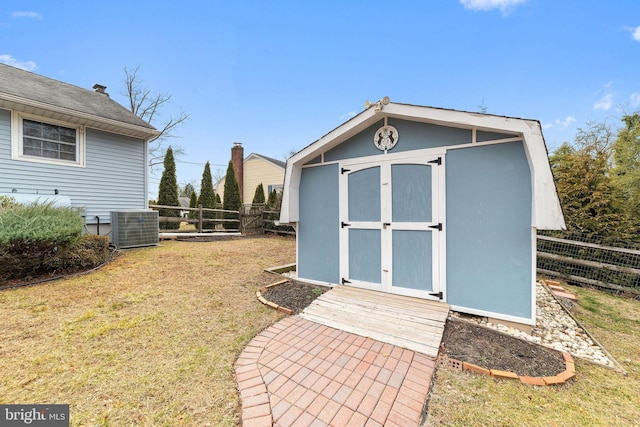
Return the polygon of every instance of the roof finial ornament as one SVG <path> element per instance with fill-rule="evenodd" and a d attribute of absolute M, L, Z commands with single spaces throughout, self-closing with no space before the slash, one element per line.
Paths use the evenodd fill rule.
<path fill-rule="evenodd" d="M 373 103 L 367 100 L 366 100 L 364 104 L 365 110 L 370 108 L 371 106 L 375 106 L 375 111 L 381 111 L 383 107 L 383 105 L 387 105 L 390 103 L 390 99 L 387 95 L 380 100 L 380 101 Z"/>

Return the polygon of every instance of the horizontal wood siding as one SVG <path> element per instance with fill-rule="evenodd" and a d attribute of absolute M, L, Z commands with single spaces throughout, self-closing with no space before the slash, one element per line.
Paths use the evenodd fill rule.
<path fill-rule="evenodd" d="M 253 158 L 244 162 L 244 174 L 243 203 L 246 204 L 252 203 L 256 188 L 262 182 L 265 194 L 265 201 L 268 196 L 268 185 L 283 185 L 284 179 L 284 169 L 272 163 L 260 158 Z"/>
<path fill-rule="evenodd" d="M 78 167 L 11 160 L 10 111 L 0 110 L 0 193 L 7 193 L 16 188 L 19 193 L 36 194 L 52 194 L 56 188 L 60 195 L 69 196 L 73 207 L 84 207 L 88 223 L 96 223 L 95 216 L 99 216 L 102 223 L 110 222 L 110 211 L 120 209 L 143 209 L 145 205 L 145 144 L 142 140 L 90 129 L 86 131 L 86 167 Z"/>

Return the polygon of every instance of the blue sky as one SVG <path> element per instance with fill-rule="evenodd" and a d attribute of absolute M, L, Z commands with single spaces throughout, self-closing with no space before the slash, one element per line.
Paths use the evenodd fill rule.
<path fill-rule="evenodd" d="M 301 149 L 362 110 L 365 100 L 376 101 L 387 95 L 395 102 L 474 111 L 485 108 L 488 113 L 541 120 L 550 152 L 564 141 L 572 141 L 576 130 L 592 120 L 618 126 L 622 113 L 640 110 L 640 0 L 463 0 L 302 2 L 298 1 L 91 1 L 3 0 L 0 4 L 0 61 L 88 89 L 96 83 L 106 85 L 111 97 L 126 106 L 123 90 L 124 68 L 140 66 L 139 75 L 148 89 L 172 95 L 171 104 L 163 110 L 164 116 L 177 115 L 183 109 L 191 118 L 175 132 L 181 137 L 172 141 L 187 152 L 177 159 L 178 182 L 199 184 L 205 161 L 211 161 L 213 172 L 224 173 L 233 142 L 244 143 L 245 155 L 254 152 L 280 159 L 293 149 Z M 156 193 L 161 169 L 150 177 L 151 192 Z"/>

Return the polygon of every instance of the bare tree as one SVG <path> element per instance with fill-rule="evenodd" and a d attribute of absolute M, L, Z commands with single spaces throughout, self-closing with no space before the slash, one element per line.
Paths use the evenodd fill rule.
<path fill-rule="evenodd" d="M 288 161 L 287 160 L 298 152 L 295 147 L 291 147 L 283 156 L 284 161 Z"/>
<path fill-rule="evenodd" d="M 131 70 L 125 67 L 125 78 L 124 80 L 126 92 L 122 94 L 128 97 L 131 111 L 143 120 L 153 125 L 159 130 L 160 134 L 149 141 L 149 166 L 153 169 L 155 166 L 163 163 L 164 153 L 164 144 L 167 139 L 177 137 L 174 133 L 175 129 L 189 118 L 189 115 L 182 111 L 177 117 L 170 116 L 168 119 L 155 123 L 159 118 L 161 108 L 171 100 L 171 94 L 161 93 L 155 93 L 143 86 L 143 82 L 138 76 L 138 72 L 140 67 L 139 64 L 136 68 Z M 184 154 L 184 149 L 178 146 L 172 146 L 174 155 Z"/>

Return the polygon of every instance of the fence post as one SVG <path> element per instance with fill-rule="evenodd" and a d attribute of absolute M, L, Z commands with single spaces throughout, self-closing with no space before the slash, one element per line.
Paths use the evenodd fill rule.
<path fill-rule="evenodd" d="M 198 220 L 199 218 L 198 227 L 198 233 L 202 233 L 203 227 L 203 206 L 204 205 L 200 204 L 198 206 L 199 209 L 198 214 L 199 215 Z"/>

